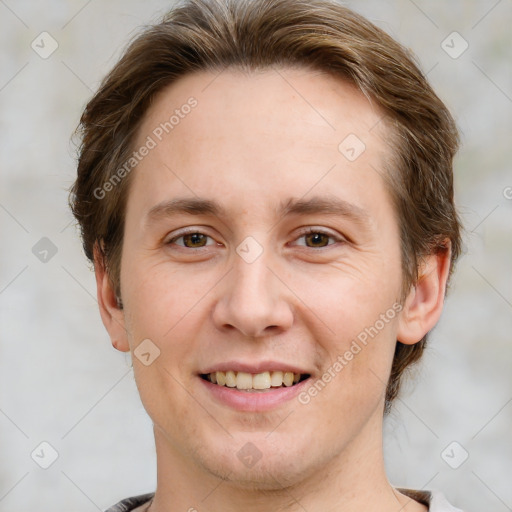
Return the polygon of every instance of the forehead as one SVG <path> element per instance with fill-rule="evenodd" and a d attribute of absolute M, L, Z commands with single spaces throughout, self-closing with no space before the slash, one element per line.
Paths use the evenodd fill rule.
<path fill-rule="evenodd" d="M 138 166 L 134 178 L 139 188 L 144 188 L 154 204 L 165 199 L 171 189 L 202 196 L 216 195 L 227 199 L 241 188 L 252 193 L 253 198 L 274 195 L 304 196 L 310 189 L 317 193 L 330 191 L 334 185 L 363 189 L 374 186 L 385 157 L 389 152 L 382 112 L 355 87 L 333 76 L 308 69 L 287 68 L 249 72 L 227 69 L 220 72 L 199 72 L 187 75 L 163 90 L 155 97 L 139 128 L 136 147 L 142 146 L 150 137 L 155 145 Z"/>

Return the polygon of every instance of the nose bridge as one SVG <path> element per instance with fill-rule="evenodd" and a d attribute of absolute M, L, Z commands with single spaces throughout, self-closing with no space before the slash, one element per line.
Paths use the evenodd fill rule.
<path fill-rule="evenodd" d="M 270 267 L 273 261 L 270 251 L 263 248 L 260 244 L 256 245 L 255 240 L 246 240 L 238 246 L 233 259 L 233 268 L 217 304 L 214 317 L 219 328 L 231 326 L 237 329 L 246 336 L 255 337 L 262 336 L 271 331 L 281 331 L 289 327 L 293 320 L 293 313 L 286 294 L 284 285 L 274 274 Z"/>

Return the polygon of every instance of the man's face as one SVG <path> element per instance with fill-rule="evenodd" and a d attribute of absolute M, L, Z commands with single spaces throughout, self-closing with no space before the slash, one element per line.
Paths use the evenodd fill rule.
<path fill-rule="evenodd" d="M 121 287 L 128 344 L 133 352 L 144 339 L 144 357 L 133 356 L 135 375 L 143 402 L 155 426 L 158 448 L 195 470 L 269 488 L 295 482 L 354 450 L 376 449 L 368 441 L 379 442 L 384 395 L 397 335 L 399 300 L 402 281 L 398 224 L 381 174 L 388 150 L 381 115 L 360 92 L 339 80 L 309 70 L 284 70 L 244 74 L 227 69 L 219 75 L 204 72 L 185 77 L 161 93 L 146 114 L 134 149 L 148 143 L 148 135 L 156 144 L 134 170 L 128 199 L 121 265 Z M 179 119 L 167 133 L 160 127 L 179 109 Z M 290 385 L 289 372 L 300 374 L 300 382 Z M 194 108 L 182 108 L 192 96 L 198 101 Z M 213 372 L 225 386 L 207 380 Z"/>

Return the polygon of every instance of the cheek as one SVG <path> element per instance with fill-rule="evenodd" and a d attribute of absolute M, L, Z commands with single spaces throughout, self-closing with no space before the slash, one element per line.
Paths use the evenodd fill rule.
<path fill-rule="evenodd" d="M 167 340 L 178 327 L 182 329 L 183 322 L 189 318 L 193 317 L 203 296 L 213 285 L 200 276 L 188 277 L 171 265 L 158 263 L 151 266 L 143 263 L 137 264 L 134 260 L 133 264 L 128 263 L 125 267 L 125 279 L 123 283 L 123 294 L 125 307 L 129 315 L 132 333 L 148 337 L 152 336 L 158 340 Z"/>

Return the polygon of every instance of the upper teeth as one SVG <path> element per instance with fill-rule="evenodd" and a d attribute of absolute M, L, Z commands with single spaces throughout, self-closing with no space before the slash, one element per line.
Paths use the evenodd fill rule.
<path fill-rule="evenodd" d="M 223 386 L 240 389 L 268 389 L 272 387 L 291 386 L 300 380 L 301 374 L 299 373 L 276 371 L 267 371 L 257 374 L 253 374 L 244 372 L 226 371 L 228 372 L 217 371 L 207 375 L 208 379 L 213 383 Z"/>

